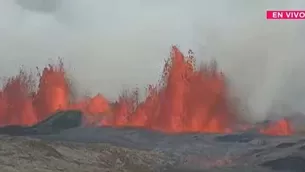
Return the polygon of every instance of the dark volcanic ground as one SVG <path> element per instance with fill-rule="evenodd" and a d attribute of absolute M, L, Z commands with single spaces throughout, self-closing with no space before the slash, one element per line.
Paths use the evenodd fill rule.
<path fill-rule="evenodd" d="M 215 171 L 235 171 L 256 172 L 272 171 L 305 172 L 305 137 L 298 136 L 284 137 L 274 137 L 266 136 L 255 133 L 243 133 L 228 135 L 209 135 L 199 134 L 167 135 L 155 132 L 145 130 L 128 128 L 123 129 L 107 128 L 88 128 L 78 127 L 65 130 L 56 130 L 52 129 L 53 132 L 41 134 L 37 130 L 49 131 L 50 127 L 49 124 L 59 123 L 55 121 L 45 123 L 41 126 L 36 126 L 34 134 L 30 132 L 14 135 L 27 135 L 27 137 L 23 136 L 0 136 L 1 145 L 0 154 L 0 172 L 14 172 L 18 171 L 27 172 L 48 172 L 52 171 L 79 172 L 93 172 L 97 171 L 102 172 L 114 172 L 118 171 L 127 172 L 192 172 L 207 171 L 211 172 Z M 0 130 L 2 134 L 12 134 L 11 129 Z"/>

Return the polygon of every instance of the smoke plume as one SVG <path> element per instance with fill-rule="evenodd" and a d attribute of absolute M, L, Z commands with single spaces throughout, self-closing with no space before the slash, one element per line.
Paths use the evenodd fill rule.
<path fill-rule="evenodd" d="M 155 83 L 161 74 L 164 59 L 168 57 L 171 44 L 177 44 L 185 53 L 190 47 L 195 52 L 198 60 L 204 60 L 216 59 L 220 67 L 228 77 L 232 94 L 240 99 L 244 116 L 249 120 L 263 120 L 273 111 L 280 110 L 280 115 L 285 115 L 282 110 L 305 112 L 305 94 L 305 80 L 303 76 L 305 60 L 305 51 L 303 47 L 305 42 L 304 25 L 299 21 L 266 21 L 265 16 L 266 9 L 301 9 L 305 7 L 305 3 L 300 0 L 281 1 L 277 0 L 264 1 L 260 0 L 250 3 L 241 0 L 233 1 L 225 0 L 217 1 L 207 1 L 195 0 L 191 2 L 180 0 L 172 1 L 128 0 L 52 0 L 0 0 L 0 47 L 1 57 L 0 70 L 1 76 L 14 76 L 21 65 L 30 68 L 40 67 L 50 62 L 58 56 L 63 57 L 69 73 L 74 77 L 80 95 L 89 90 L 93 94 L 101 92 L 110 99 L 114 99 L 123 87 L 144 87 L 150 83 Z"/>

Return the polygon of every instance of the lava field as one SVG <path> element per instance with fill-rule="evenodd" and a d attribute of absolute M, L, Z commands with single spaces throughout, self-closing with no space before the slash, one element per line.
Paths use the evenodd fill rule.
<path fill-rule="evenodd" d="M 81 125 L 82 119 L 82 115 L 81 111 L 72 110 L 70 111 L 61 111 L 41 123 L 28 127 L 8 126 L 0 129 L 1 136 L 0 139 L 1 144 L 0 155 L 0 168 L 9 171 L 19 170 L 26 171 L 31 171 L 35 169 L 38 171 L 72 171 L 77 169 L 79 171 L 132 171 L 147 172 L 151 171 L 162 172 L 170 172 L 179 171 L 183 172 L 206 171 L 284 171 L 303 172 L 305 168 L 305 136 L 271 136 L 251 131 L 232 134 L 208 134 L 198 133 L 176 134 L 170 134 L 131 127 L 118 128 L 110 127 L 87 127 Z"/>
<path fill-rule="evenodd" d="M 305 161 L 304 156 L 305 138 L 296 129 L 289 117 L 258 124 L 244 123 L 237 109 L 239 105 L 228 97 L 229 90 L 226 75 L 219 69 L 215 61 L 196 67 L 194 54 L 183 55 L 177 47 L 172 47 L 170 57 L 165 63 L 164 69 L 159 83 L 147 87 L 145 100 L 140 102 L 138 89 L 123 91 L 116 101 L 110 102 L 101 94 L 91 97 L 84 97 L 80 99 L 73 99 L 71 85 L 66 75 L 62 61 L 58 64 L 45 67 L 42 73 L 38 73 L 38 85 L 34 74 L 21 69 L 19 74 L 7 80 L 0 92 L 0 129 L 2 149 L 0 151 L 0 166 L 8 171 L 18 168 L 25 169 L 30 169 L 34 166 L 45 165 L 49 162 L 56 163 L 51 167 L 39 167 L 41 171 L 68 171 L 76 168 L 75 163 L 79 163 L 79 171 L 98 171 L 102 168 L 106 171 L 133 171 L 141 169 L 133 161 L 137 153 L 143 155 L 143 159 L 137 157 L 144 171 L 213 171 L 280 171 L 278 170 L 301 172 L 305 171 Z M 112 148 L 111 157 L 120 150 L 124 153 L 123 157 L 115 157 L 115 163 L 108 166 L 102 163 L 108 158 L 99 160 L 91 156 L 96 153 L 99 158 L 105 154 L 105 149 L 97 151 L 89 147 L 93 144 L 105 144 Z M 33 155 L 25 154 L 21 151 L 23 142 L 31 146 L 27 151 L 31 152 L 37 145 L 42 147 L 42 152 L 50 148 L 57 156 L 43 161 Z M 85 163 L 81 158 L 72 156 L 81 150 L 85 152 L 77 156 L 83 156 L 95 161 Z M 5 157 L 15 158 L 8 152 L 15 152 L 18 162 L 7 161 Z M 29 165 L 29 159 L 24 160 L 24 156 L 31 156 L 36 164 Z M 63 163 L 74 163 L 74 166 L 70 168 Z M 127 149 L 132 152 L 130 156 L 125 154 Z M 49 155 L 38 154 L 46 158 L 50 158 Z M 92 162 L 92 170 L 87 166 Z M 127 163 L 133 164 L 124 169 Z M 15 141 L 22 138 L 26 140 Z M 60 169 L 54 169 L 54 165 Z M 120 169 L 117 164 L 121 164 Z"/>

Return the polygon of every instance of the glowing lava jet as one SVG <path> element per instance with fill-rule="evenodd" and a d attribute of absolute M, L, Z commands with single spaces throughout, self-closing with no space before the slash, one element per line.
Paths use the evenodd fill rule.
<path fill-rule="evenodd" d="M 268 135 L 281 136 L 290 135 L 294 132 L 292 127 L 287 119 L 283 118 L 284 119 L 281 119 L 272 123 L 266 127 L 261 129 L 260 130 L 261 133 Z"/>
<path fill-rule="evenodd" d="M 169 132 L 204 132 L 221 133 L 229 131 L 230 125 L 234 123 L 235 118 L 230 108 L 227 103 L 227 93 L 224 74 L 217 71 L 215 64 L 211 64 L 211 66 L 203 67 L 198 70 L 195 69 L 194 59 L 192 55 L 186 57 L 174 46 L 171 53 L 171 58 L 166 62 L 161 82 L 155 86 L 150 86 L 148 90 L 148 95 L 145 101 L 139 104 L 135 104 L 137 99 L 132 96 L 120 97 L 114 113 L 114 119 L 105 122 L 110 125 L 119 126 L 123 126 L 127 125 L 136 126 Z"/>
<path fill-rule="evenodd" d="M 226 133 L 232 131 L 232 128 L 236 121 L 235 108 L 228 99 L 227 95 L 227 87 L 224 74 L 218 70 L 216 62 L 196 68 L 195 59 L 190 52 L 187 57 L 181 53 L 177 47 L 172 47 L 171 56 L 166 62 L 161 80 L 157 85 L 150 85 L 147 90 L 147 94 L 146 98 L 143 102 L 139 102 L 139 95 L 137 90 L 130 93 L 124 92 L 115 103 L 111 104 L 100 94 L 94 97 L 84 99 L 81 101 L 76 102 L 70 98 L 70 90 L 69 85 L 66 79 L 63 64 L 55 65 L 51 65 L 45 68 L 40 76 L 38 90 L 33 89 L 35 83 L 31 76 L 22 71 L 18 76 L 10 78 L 4 86 L 0 94 L 0 125 L 7 125 L 11 124 L 22 125 L 30 125 L 38 122 L 44 119 L 57 110 L 74 109 L 80 109 L 87 115 L 87 125 L 106 125 L 115 127 L 130 126 L 146 128 L 170 133 L 191 132 Z M 261 129 L 261 133 L 276 135 L 288 135 L 293 134 L 288 121 L 284 119 L 277 125 L 273 125 L 269 128 Z"/>

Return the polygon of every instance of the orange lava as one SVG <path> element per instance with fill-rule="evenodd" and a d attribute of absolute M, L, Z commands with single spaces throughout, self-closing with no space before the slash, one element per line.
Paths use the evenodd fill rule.
<path fill-rule="evenodd" d="M 69 98 L 69 87 L 67 81 L 66 83 L 65 73 L 63 65 L 64 64 L 60 61 L 59 65 L 55 66 L 49 65 L 49 67 L 44 68 L 44 69 L 41 76 L 40 77 L 37 94 L 34 96 L 33 101 L 33 107 L 35 108 L 38 121 L 40 121 L 46 118 L 52 113 L 58 110 L 63 110 L 68 108 Z"/>
<path fill-rule="evenodd" d="M 66 78 L 64 67 L 62 62 L 57 65 L 50 65 L 44 69 L 42 73 L 39 77 L 39 84 L 37 90 L 32 76 L 22 71 L 15 77 L 10 78 L 6 83 L 0 93 L 0 125 L 31 125 L 44 119 L 58 110 L 73 109 L 81 109 L 86 115 L 86 125 L 105 125 L 117 127 L 130 126 L 146 128 L 170 133 L 189 132 L 223 133 L 232 132 L 233 126 L 237 121 L 235 109 L 227 98 L 227 91 L 226 78 L 222 72 L 218 70 L 216 62 L 206 65 L 201 65 L 198 70 L 195 66 L 195 60 L 191 51 L 186 57 L 181 53 L 177 47 L 173 47 L 171 53 L 171 57 L 166 61 L 162 77 L 160 81 L 157 85 L 150 85 L 147 89 L 147 95 L 144 101 L 140 102 L 138 90 L 130 92 L 124 91 L 115 103 L 110 103 L 100 94 L 90 98 L 85 98 L 79 101 L 73 100 L 70 95 L 70 86 Z M 261 130 L 262 133 L 276 135 L 287 135 L 292 134 L 289 124 L 286 120 L 282 120 L 277 124 Z"/>
<path fill-rule="evenodd" d="M 119 98 L 118 104 L 115 108 L 114 119 L 107 121 L 106 124 L 117 126 L 136 126 L 158 130 L 166 132 L 206 132 L 219 133 L 228 132 L 231 124 L 234 122 L 235 118 L 230 108 L 227 103 L 227 93 L 225 79 L 224 75 L 218 71 L 215 64 L 196 70 L 195 68 L 194 59 L 191 54 L 186 57 L 175 47 L 173 47 L 170 59 L 166 62 L 162 78 L 159 84 L 155 86 L 150 86 L 148 90 L 148 95 L 145 101 L 139 104 L 136 103 L 137 99 L 136 96 L 123 96 Z"/>
<path fill-rule="evenodd" d="M 293 133 L 293 130 L 289 122 L 289 120 L 285 119 L 281 119 L 277 121 L 276 121 L 265 128 L 260 129 L 260 132 L 267 135 L 281 136 L 285 136 L 290 135 Z"/>

